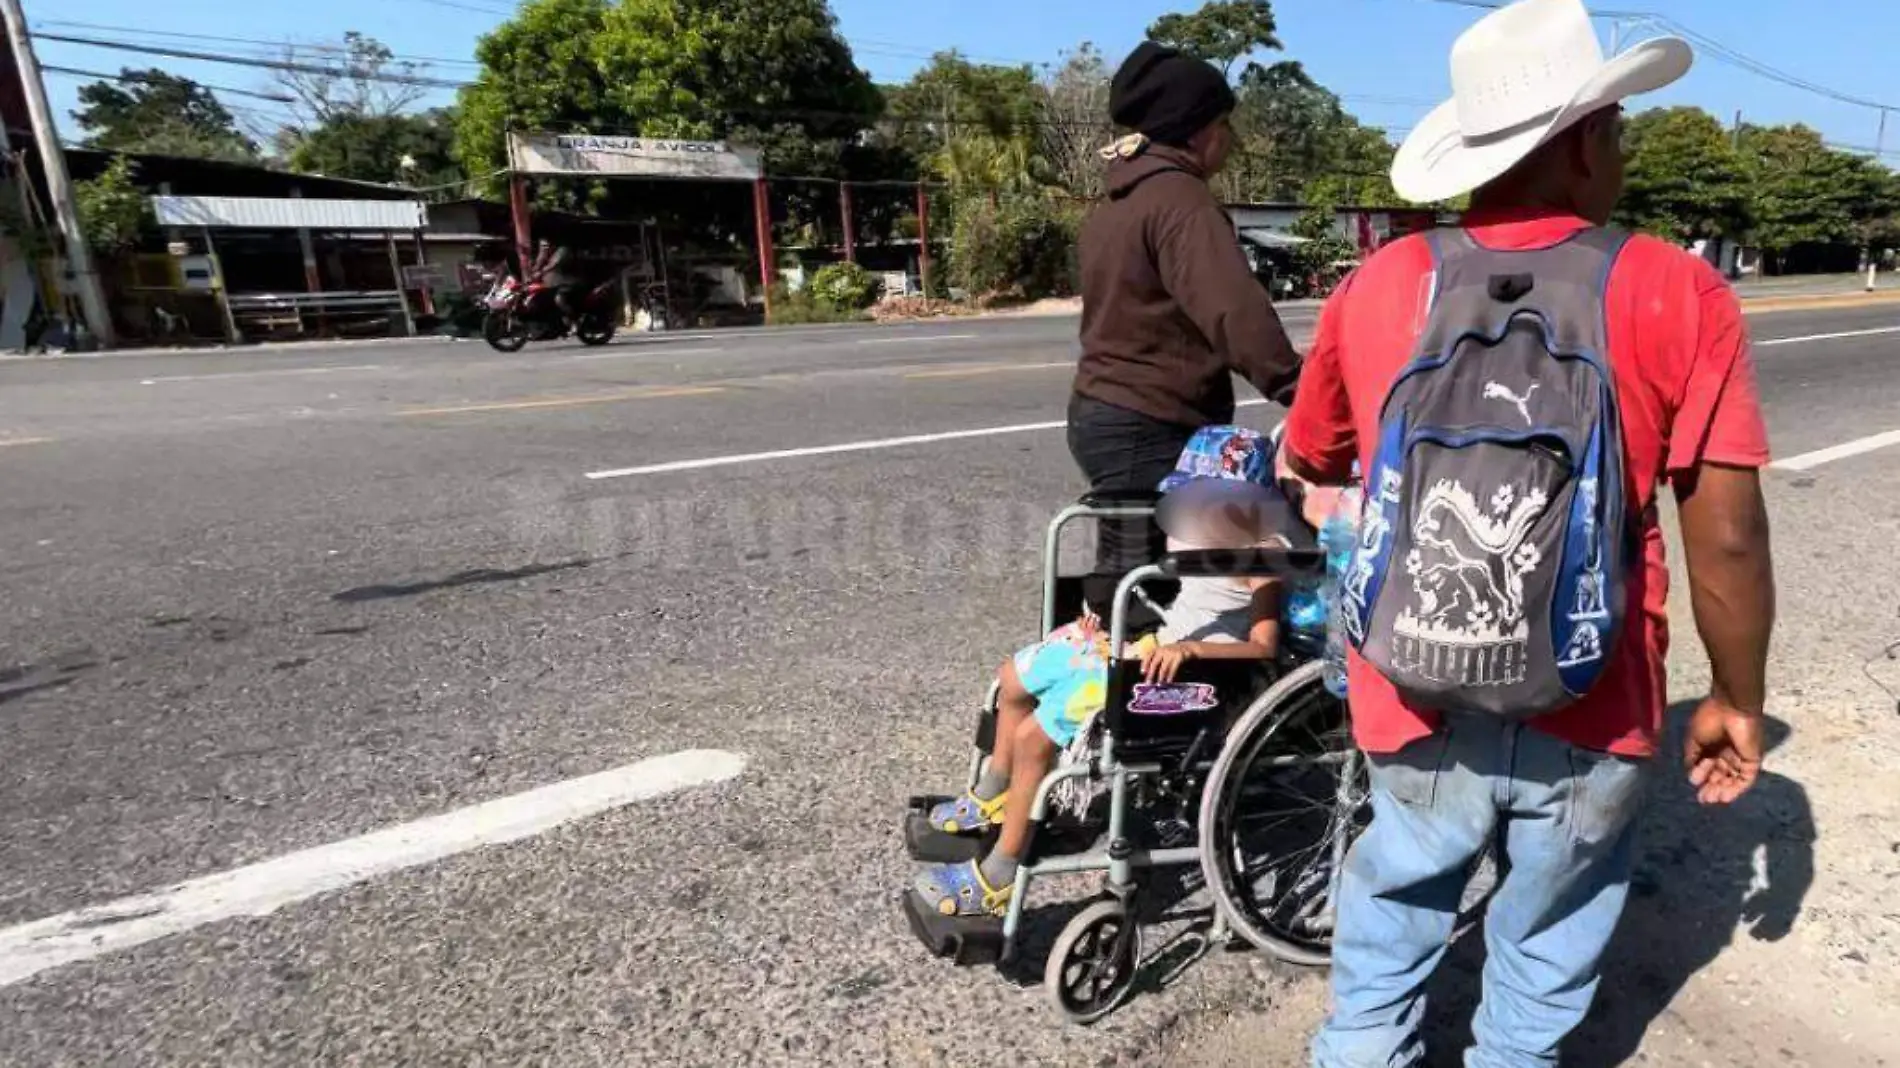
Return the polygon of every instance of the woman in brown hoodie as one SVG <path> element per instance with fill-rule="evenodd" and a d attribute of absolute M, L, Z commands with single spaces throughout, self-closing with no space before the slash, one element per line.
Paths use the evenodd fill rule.
<path fill-rule="evenodd" d="M 1264 290 L 1250 272 L 1229 218 L 1206 183 L 1225 163 L 1235 137 L 1227 119 L 1237 101 L 1222 75 L 1208 63 L 1146 41 L 1122 65 L 1111 84 L 1110 113 L 1116 125 L 1135 131 L 1108 149 L 1107 199 L 1096 207 L 1082 230 L 1079 246 L 1083 297 L 1080 361 L 1068 414 L 1069 448 L 1095 492 L 1154 491 L 1195 431 L 1202 426 L 1232 422 L 1235 404 L 1232 375 L 1238 373 L 1268 397 L 1290 392 L 1300 362 Z M 1159 527 L 1143 522 L 1126 529 L 1105 523 L 1098 548 L 1098 571 L 1118 574 L 1155 559 L 1165 547 Z"/>

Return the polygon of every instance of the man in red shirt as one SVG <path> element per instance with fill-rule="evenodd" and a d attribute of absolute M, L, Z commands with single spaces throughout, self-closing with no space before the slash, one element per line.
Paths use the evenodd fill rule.
<path fill-rule="evenodd" d="M 1760 770 L 1766 656 L 1775 607 L 1768 525 L 1758 477 L 1769 453 L 1739 304 L 1724 280 L 1706 263 L 1658 239 L 1634 236 L 1617 253 L 1600 301 L 1622 432 L 1626 513 L 1642 555 L 1629 558 L 1623 580 L 1629 610 L 1600 680 L 1582 698 L 1554 712 L 1523 720 L 1414 706 L 1356 650 L 1347 665 L 1354 732 L 1371 765 L 1374 820 L 1353 849 L 1339 889 L 1331 1016 L 1314 1042 L 1314 1068 L 1414 1065 L 1422 1061 L 1423 984 L 1445 953 L 1468 872 L 1492 841 L 1501 844 L 1503 877 L 1486 911 L 1487 960 L 1467 1068 L 1555 1067 L 1560 1042 L 1588 1012 L 1602 957 L 1628 894 L 1635 821 L 1661 725 L 1665 694 L 1667 564 L 1655 500 L 1664 481 L 1677 495 L 1694 615 L 1712 666 L 1712 693 L 1691 718 L 1682 760 L 1703 804 L 1728 804 L 1749 788 Z M 1410 200 L 1441 201 L 1475 189 L 1462 229 L 1479 248 L 1509 253 L 1553 248 L 1607 223 L 1623 185 L 1619 100 L 1679 78 L 1691 60 L 1682 41 L 1652 41 L 1606 63 L 1579 0 L 1524 0 L 1487 17 L 1457 42 L 1452 63 L 1458 98 L 1422 123 L 1394 162 L 1394 186 Z M 1383 404 L 1401 370 L 1414 358 L 1434 304 L 1435 258 L 1425 235 L 1390 244 L 1350 277 L 1324 308 L 1283 439 L 1291 468 L 1322 484 L 1373 469 Z"/>

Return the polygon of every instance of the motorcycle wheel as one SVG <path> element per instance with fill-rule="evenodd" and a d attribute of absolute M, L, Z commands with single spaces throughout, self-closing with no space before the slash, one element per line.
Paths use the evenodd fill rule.
<path fill-rule="evenodd" d="M 615 323 L 605 316 L 584 316 L 576 326 L 576 337 L 585 345 L 591 347 L 604 346 L 610 342 L 615 332 Z"/>
<path fill-rule="evenodd" d="M 515 353 L 522 349 L 529 339 L 529 324 L 506 311 L 491 311 L 483 318 L 483 338 L 491 348 L 504 353 Z"/>

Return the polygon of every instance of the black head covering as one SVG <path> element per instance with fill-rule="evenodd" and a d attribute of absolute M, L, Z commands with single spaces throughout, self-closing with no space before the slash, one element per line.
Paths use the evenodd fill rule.
<path fill-rule="evenodd" d="M 1153 42 L 1144 42 L 1131 53 L 1112 79 L 1109 105 L 1111 118 L 1117 125 L 1138 131 L 1159 144 L 1182 146 L 1196 133 L 1236 107 L 1236 96 L 1222 74 L 1210 64 Z"/>

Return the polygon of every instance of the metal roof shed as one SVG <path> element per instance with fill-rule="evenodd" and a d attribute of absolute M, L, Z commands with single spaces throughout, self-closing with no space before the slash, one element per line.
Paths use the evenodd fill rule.
<path fill-rule="evenodd" d="M 403 272 L 394 234 L 404 230 L 414 235 L 420 249 L 420 236 L 427 224 L 427 208 L 421 201 L 302 198 L 156 195 L 150 199 L 160 226 L 199 229 L 215 263 L 216 251 L 212 229 L 293 230 L 298 233 L 305 261 L 309 291 L 303 294 L 280 293 L 232 297 L 224 284 L 222 266 L 216 268 L 218 294 L 225 311 L 227 331 L 235 342 L 239 333 L 235 316 L 238 311 L 293 318 L 301 333 L 303 313 L 314 310 L 320 318 L 330 310 L 399 307 L 406 333 L 415 334 L 415 323 L 402 282 Z M 322 293 L 317 286 L 311 231 L 383 233 L 396 289 L 355 293 Z M 422 296 L 425 312 L 433 311 L 426 287 Z"/>
<path fill-rule="evenodd" d="M 427 227 L 427 207 L 419 201 L 403 201 L 162 195 L 151 198 L 155 213 L 161 226 L 261 229 L 304 229 L 338 231 L 417 231 Z"/>

